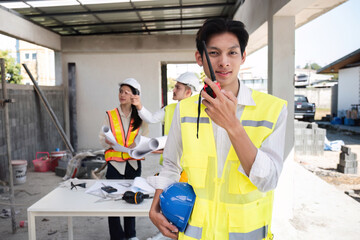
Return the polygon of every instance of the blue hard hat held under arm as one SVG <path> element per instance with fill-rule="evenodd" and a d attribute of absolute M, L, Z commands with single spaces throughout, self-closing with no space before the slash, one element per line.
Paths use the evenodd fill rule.
<path fill-rule="evenodd" d="M 186 227 L 194 205 L 196 196 L 192 186 L 187 183 L 181 182 L 177 182 L 169 186 L 161 193 L 160 198 L 160 204 L 161 210 L 163 214 L 167 219 L 170 222 L 178 228 L 180 232 L 184 232 Z"/>

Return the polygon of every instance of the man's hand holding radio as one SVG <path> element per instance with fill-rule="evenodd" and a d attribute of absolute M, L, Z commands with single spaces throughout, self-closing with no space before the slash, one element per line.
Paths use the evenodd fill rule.
<path fill-rule="evenodd" d="M 238 124 L 239 122 L 236 116 L 237 99 L 231 91 L 227 91 L 223 89 L 221 91 L 218 87 L 214 82 L 207 78 L 205 78 L 204 81 L 208 86 L 210 86 L 216 95 L 216 98 L 213 98 L 203 90 L 200 95 L 204 98 L 202 102 L 206 107 L 205 111 L 209 116 L 216 124 L 225 129 L 232 128 L 234 124 Z"/>

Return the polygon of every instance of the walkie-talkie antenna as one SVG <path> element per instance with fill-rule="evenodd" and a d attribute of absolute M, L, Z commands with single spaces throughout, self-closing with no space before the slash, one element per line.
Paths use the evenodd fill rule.
<path fill-rule="evenodd" d="M 219 82 L 216 82 L 216 78 L 211 64 L 207 49 L 205 41 L 202 41 L 204 52 L 205 50 L 205 55 L 207 60 L 208 66 L 210 73 L 211 80 L 215 83 L 218 88 L 221 89 Z M 197 137 L 198 139 L 199 128 L 199 124 L 201 108 L 201 94 L 199 94 L 198 107 L 197 127 Z M 212 98 L 216 98 L 216 94 L 215 93 L 209 85 L 205 84 L 203 90 L 205 90 L 207 94 L 211 96 Z"/>
<path fill-rule="evenodd" d="M 213 70 L 212 65 L 210 61 L 210 60 L 207 49 L 205 41 L 202 41 L 203 46 L 205 53 L 206 58 L 208 65 L 210 73 L 211 80 L 214 82 L 216 82 L 216 78 Z"/>

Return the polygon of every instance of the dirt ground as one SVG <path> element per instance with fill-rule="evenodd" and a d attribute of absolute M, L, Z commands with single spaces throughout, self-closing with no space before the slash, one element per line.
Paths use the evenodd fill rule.
<path fill-rule="evenodd" d="M 337 165 L 339 162 L 339 158 L 340 152 L 324 151 L 323 156 L 300 156 L 295 154 L 295 161 L 299 162 L 307 169 L 326 181 L 355 199 L 360 203 L 360 163 L 358 166 L 358 174 L 344 174 L 337 171 Z M 327 129 L 327 133 L 326 134 L 329 141 L 342 140 L 345 142 L 345 145 L 350 147 L 352 152 L 356 153 L 359 162 L 360 156 L 360 135 L 351 134 L 351 133 L 332 130 Z"/>

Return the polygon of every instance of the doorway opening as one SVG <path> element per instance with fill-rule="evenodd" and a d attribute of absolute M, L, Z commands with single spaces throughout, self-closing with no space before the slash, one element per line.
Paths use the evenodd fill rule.
<path fill-rule="evenodd" d="M 204 75 L 203 68 L 198 65 L 199 64 L 193 63 L 162 63 L 161 66 L 161 79 L 162 77 L 161 83 L 162 103 L 162 107 L 172 103 L 175 103 L 176 101 L 172 99 L 172 92 L 174 87 L 176 83 L 176 79 L 183 73 L 188 72 L 193 72 L 198 76 L 200 81 L 202 81 L 204 77 Z"/>

